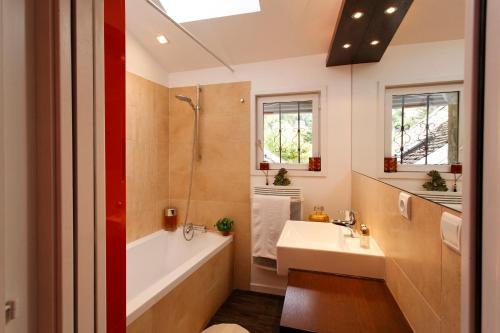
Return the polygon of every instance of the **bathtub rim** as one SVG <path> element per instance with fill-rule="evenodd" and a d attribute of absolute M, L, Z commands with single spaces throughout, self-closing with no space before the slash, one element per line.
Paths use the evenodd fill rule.
<path fill-rule="evenodd" d="M 233 242 L 233 235 L 223 236 L 214 231 L 207 231 L 221 239 L 217 246 L 212 246 L 205 248 L 194 256 L 175 269 L 175 270 L 161 278 L 143 291 L 138 295 L 126 303 L 126 325 L 128 326 L 158 302 L 171 291 L 195 272 L 203 265 Z M 143 243 L 160 236 L 166 231 L 160 230 L 130 243 L 126 245 L 126 251 Z"/>

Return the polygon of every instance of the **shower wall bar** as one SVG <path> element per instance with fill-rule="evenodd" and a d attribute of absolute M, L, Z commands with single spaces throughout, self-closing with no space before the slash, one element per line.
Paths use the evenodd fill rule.
<path fill-rule="evenodd" d="M 161 14 L 170 21 L 196 43 L 219 62 L 232 72 L 234 72 L 234 69 L 219 57 L 206 46 L 198 39 L 188 30 L 178 23 L 167 14 L 162 6 L 158 4 L 158 0 L 145 0 Z"/>

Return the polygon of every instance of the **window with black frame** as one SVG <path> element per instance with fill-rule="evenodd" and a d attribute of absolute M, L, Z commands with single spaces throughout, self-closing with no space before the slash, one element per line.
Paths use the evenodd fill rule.
<path fill-rule="evenodd" d="M 459 109 L 460 91 L 455 91 L 392 95 L 392 134 L 391 151 L 401 165 L 450 165 L 459 161 Z"/>

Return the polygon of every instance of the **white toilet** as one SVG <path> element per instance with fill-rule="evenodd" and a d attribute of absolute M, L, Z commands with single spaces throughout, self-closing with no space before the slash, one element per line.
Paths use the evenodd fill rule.
<path fill-rule="evenodd" d="M 214 325 L 208 328 L 201 332 L 202 333 L 250 333 L 249 331 L 240 326 L 236 324 L 217 324 L 219 325 Z"/>

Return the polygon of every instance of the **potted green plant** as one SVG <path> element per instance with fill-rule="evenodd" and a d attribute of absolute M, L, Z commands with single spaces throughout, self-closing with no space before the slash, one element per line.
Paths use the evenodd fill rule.
<path fill-rule="evenodd" d="M 225 217 L 220 219 L 219 219 L 215 225 L 216 226 L 218 231 L 222 233 L 224 236 L 228 236 L 229 235 L 235 221 L 229 218 Z"/>

